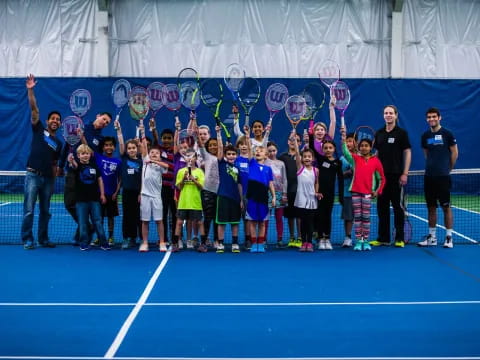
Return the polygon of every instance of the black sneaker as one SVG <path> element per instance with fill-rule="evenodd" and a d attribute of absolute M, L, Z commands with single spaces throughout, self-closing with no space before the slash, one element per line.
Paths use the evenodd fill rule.
<path fill-rule="evenodd" d="M 288 244 L 286 244 L 282 241 L 278 241 L 280 242 L 277 242 L 276 247 L 278 249 L 284 249 L 288 247 Z"/>
<path fill-rule="evenodd" d="M 57 245 L 49 241 L 45 242 L 40 243 L 40 246 L 46 248 L 55 248 L 56 246 Z"/>
<path fill-rule="evenodd" d="M 251 241 L 247 241 L 249 240 L 245 241 L 244 246 L 245 250 L 250 250 L 252 246 L 252 245 Z"/>

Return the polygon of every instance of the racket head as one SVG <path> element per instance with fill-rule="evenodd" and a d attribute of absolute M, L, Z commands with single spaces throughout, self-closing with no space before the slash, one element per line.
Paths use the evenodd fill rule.
<path fill-rule="evenodd" d="M 92 101 L 91 100 L 91 95 L 89 91 L 85 89 L 77 89 L 72 92 L 70 99 L 70 107 L 73 113 L 79 117 L 83 117 L 87 113 L 91 106 Z"/>
<path fill-rule="evenodd" d="M 208 79 L 201 82 L 200 93 L 200 99 L 207 107 L 212 113 L 215 119 L 219 119 L 220 114 L 220 110 L 223 100 L 223 88 L 220 82 L 215 79 Z"/>
<path fill-rule="evenodd" d="M 176 84 L 170 83 L 171 84 L 166 84 L 164 88 L 164 95 L 165 107 L 170 110 L 172 111 L 176 111 L 180 108 L 182 104 L 180 100 L 180 94 L 178 86 Z"/>
<path fill-rule="evenodd" d="M 190 160 L 196 153 L 195 150 L 195 145 L 197 142 L 197 135 L 194 129 L 183 129 L 178 132 L 177 139 L 177 146 L 181 155 L 185 158 L 186 161 Z"/>
<path fill-rule="evenodd" d="M 358 127 L 357 127 L 355 131 L 355 140 L 358 147 L 359 144 L 361 140 L 367 139 L 371 141 L 373 146 L 375 139 L 375 131 L 370 126 L 362 125 Z"/>
<path fill-rule="evenodd" d="M 147 90 L 148 98 L 150 107 L 152 111 L 156 113 L 159 110 L 165 105 L 164 92 L 165 84 L 161 82 L 152 82 L 152 83 L 148 85 Z"/>
<path fill-rule="evenodd" d="M 186 67 L 181 70 L 180 71 L 177 77 L 177 83 L 179 87 L 180 88 L 183 83 L 188 81 L 199 82 L 199 74 L 195 69 L 190 67 Z"/>
<path fill-rule="evenodd" d="M 411 222 L 407 219 L 409 218 L 405 218 L 404 227 L 404 241 L 407 245 L 410 242 L 413 236 L 413 228 Z"/>
<path fill-rule="evenodd" d="M 226 68 L 224 74 L 224 81 L 226 85 L 233 93 L 238 92 L 243 85 L 246 76 L 246 72 L 243 66 L 237 63 L 230 63 Z"/>
<path fill-rule="evenodd" d="M 149 111 L 149 98 L 147 89 L 143 87 L 139 86 L 135 86 L 130 93 L 129 100 L 128 104 L 129 104 L 130 113 L 131 117 L 135 120 L 141 121 L 145 118 Z"/>
<path fill-rule="evenodd" d="M 305 116 L 308 119 L 314 120 L 315 116 L 325 103 L 326 96 L 325 91 L 323 86 L 317 82 L 310 82 L 305 88 L 300 95 L 305 98 L 307 109 Z"/>
<path fill-rule="evenodd" d="M 69 116 L 62 120 L 62 134 L 65 142 L 72 146 L 76 145 L 81 141 L 81 137 L 78 133 L 79 129 L 83 130 L 84 126 L 83 122 L 80 117 L 76 116 Z"/>
<path fill-rule="evenodd" d="M 249 77 L 245 78 L 241 87 L 237 93 L 239 100 L 247 115 L 250 114 L 251 109 L 253 108 L 258 101 L 260 97 L 261 91 L 259 83 L 256 79 Z"/>
<path fill-rule="evenodd" d="M 281 83 L 274 83 L 269 86 L 266 91 L 265 96 L 265 103 L 270 113 L 275 113 L 283 109 L 289 96 L 289 92 L 287 87 Z"/>
<path fill-rule="evenodd" d="M 331 90 L 331 94 L 333 94 L 336 98 L 335 108 L 341 110 L 343 113 L 348 107 L 351 99 L 348 85 L 344 82 L 342 81 L 338 81 L 332 86 Z"/>
<path fill-rule="evenodd" d="M 113 102 L 117 108 L 118 109 L 122 108 L 122 107 L 128 103 L 130 91 L 131 91 L 131 86 L 129 81 L 125 79 L 118 79 L 113 83 L 111 91 L 111 95 Z"/>
<path fill-rule="evenodd" d="M 293 95 L 288 98 L 285 105 L 285 112 L 287 117 L 291 123 L 294 129 L 302 119 L 304 119 L 307 109 L 306 101 L 304 97 L 299 95 Z"/>
<path fill-rule="evenodd" d="M 191 110 L 195 110 L 200 104 L 199 87 L 197 82 L 188 80 L 182 83 L 180 87 L 180 100 L 183 106 Z"/>
<path fill-rule="evenodd" d="M 318 74 L 320 79 L 324 85 L 330 88 L 334 84 L 340 79 L 340 68 L 337 62 L 331 59 L 326 59 L 321 65 Z"/>

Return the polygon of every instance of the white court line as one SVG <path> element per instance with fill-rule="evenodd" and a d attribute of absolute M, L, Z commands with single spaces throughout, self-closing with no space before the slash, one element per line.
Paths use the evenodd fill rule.
<path fill-rule="evenodd" d="M 3 206 L 8 205 L 13 203 L 11 202 L 7 202 L 5 203 L 0 203 L 0 206 Z"/>
<path fill-rule="evenodd" d="M 115 355 L 124 339 L 129 329 L 142 307 L 145 303 L 151 292 L 158 278 L 165 267 L 172 252 L 168 251 L 164 256 L 161 262 L 152 276 L 145 289 L 124 323 L 121 328 L 113 342 L 103 357 L 107 359 L 112 359 Z"/>
<path fill-rule="evenodd" d="M 244 358 L 238 357 L 115 357 L 114 360 L 276 360 L 274 359 L 283 360 L 450 360 L 480 360 L 480 357 L 476 356 L 471 356 L 465 357 L 461 356 L 453 357 L 416 357 L 412 356 L 408 357 L 386 357 L 381 357 L 242 357 Z M 103 357 L 83 357 L 75 356 L 73 357 L 59 356 L 0 356 L 0 359 L 31 360 L 103 360 Z"/>
<path fill-rule="evenodd" d="M 451 207 L 456 209 L 459 210 L 464 211 L 466 212 L 475 214 L 480 215 L 480 212 L 472 210 L 459 207 L 455 206 L 451 206 Z"/>
<path fill-rule="evenodd" d="M 177 302 L 151 303 L 143 302 L 141 306 L 164 307 L 191 307 L 198 306 L 213 307 L 217 306 L 222 307 L 248 307 L 255 306 L 259 307 L 263 306 L 267 307 L 290 306 L 294 307 L 313 306 L 386 306 L 397 305 L 401 306 L 424 305 L 457 305 L 480 304 L 480 300 L 449 300 L 445 301 L 388 301 L 366 302 Z M 49 306 L 53 307 L 58 306 L 73 306 L 98 307 L 121 306 L 138 306 L 140 300 L 136 303 L 0 303 L 0 306 L 7 307 L 32 306 Z"/>

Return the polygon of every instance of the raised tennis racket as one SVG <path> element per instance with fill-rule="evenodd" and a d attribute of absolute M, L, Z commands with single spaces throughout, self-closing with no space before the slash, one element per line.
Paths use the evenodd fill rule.
<path fill-rule="evenodd" d="M 337 62 L 331 59 L 326 59 L 328 60 L 323 61 L 321 65 L 318 73 L 319 77 L 323 84 L 329 88 L 331 93 L 332 87 L 340 78 L 340 70 L 339 66 Z"/>
<path fill-rule="evenodd" d="M 245 114 L 245 124 L 250 126 L 249 119 L 251 110 L 256 104 L 259 100 L 261 91 L 259 83 L 256 79 L 249 77 L 250 78 L 245 78 L 241 87 L 238 91 L 238 98 L 244 110 Z"/>
<path fill-rule="evenodd" d="M 165 104 L 164 96 L 165 92 L 164 90 L 165 84 L 158 82 L 152 82 L 147 88 L 147 92 L 148 96 L 149 104 L 151 111 L 151 118 L 155 118 L 156 114 Z"/>
<path fill-rule="evenodd" d="M 298 124 L 305 116 L 307 109 L 306 101 L 302 96 L 298 95 L 293 95 L 288 98 L 286 102 L 285 109 L 285 113 L 291 124 L 293 129 L 295 130 Z"/>
<path fill-rule="evenodd" d="M 131 89 L 131 86 L 128 80 L 120 79 L 115 81 L 113 85 L 112 84 L 111 94 L 114 105 L 115 103 L 116 110 L 115 121 L 118 121 L 120 116 L 121 111 L 128 102 Z"/>
<path fill-rule="evenodd" d="M 206 79 L 201 84 L 200 95 L 201 101 L 205 104 L 212 114 L 216 124 L 221 126 L 228 139 L 230 136 L 230 134 L 224 123 L 221 120 L 220 114 L 220 110 L 222 106 L 224 94 L 223 92 L 223 88 L 220 82 L 215 79 Z"/>
<path fill-rule="evenodd" d="M 287 100 L 289 96 L 288 88 L 283 84 L 279 83 L 275 83 L 270 85 L 267 89 L 265 96 L 265 103 L 269 112 L 270 116 L 269 117 L 268 126 L 271 126 L 273 118 L 276 114 L 284 108 Z"/>
<path fill-rule="evenodd" d="M 307 110 L 305 116 L 309 121 L 309 129 L 312 133 L 314 124 L 314 119 L 316 115 L 324 105 L 326 96 L 325 91 L 323 86 L 317 82 L 311 82 L 306 86 L 301 95 L 305 99 L 306 103 Z"/>
<path fill-rule="evenodd" d="M 336 99 L 335 107 L 341 111 L 341 127 L 345 126 L 344 115 L 349 105 L 351 99 L 350 94 L 349 88 L 345 82 L 339 80 L 334 83 L 331 89 L 331 95 L 333 94 Z"/>
<path fill-rule="evenodd" d="M 404 237 L 403 239 L 406 244 L 409 243 L 412 238 L 413 234 L 413 228 L 411 223 L 409 219 L 408 206 L 408 195 L 406 191 L 405 186 L 401 186 L 400 197 L 400 206 L 404 213 Z M 392 235 L 392 238 L 395 239 L 396 232 L 394 227 Z"/>
<path fill-rule="evenodd" d="M 166 84 L 164 88 L 164 96 L 165 106 L 166 108 L 174 113 L 175 122 L 179 122 L 178 113 L 178 111 L 182 105 L 180 98 L 180 94 L 178 86 L 176 84 L 170 83 L 171 84 Z"/>
<path fill-rule="evenodd" d="M 130 114 L 133 120 L 138 120 L 139 124 L 143 126 L 143 122 L 149 111 L 149 98 L 147 89 L 140 86 L 136 86 L 131 90 L 128 105 L 129 103 Z M 139 126 L 137 126 L 137 138 L 139 131 Z"/>
<path fill-rule="evenodd" d="M 199 89 L 200 89 L 199 82 L 200 80 L 198 72 L 194 68 L 188 67 L 182 69 L 179 73 L 177 77 L 177 83 L 179 90 L 180 96 L 180 100 L 183 106 L 190 110 L 194 112 L 200 103 L 200 98 Z"/>
<path fill-rule="evenodd" d="M 79 143 L 81 139 L 81 134 L 84 128 L 83 122 L 81 118 L 77 116 L 69 116 L 62 120 L 62 134 L 65 140 L 65 142 L 71 145 L 71 150 L 74 149 L 72 147 Z"/>
<path fill-rule="evenodd" d="M 372 145 L 374 143 L 375 135 L 375 131 L 369 126 L 363 125 L 358 127 L 357 126 L 355 133 L 355 139 L 357 143 L 357 144 L 362 140 L 367 139 L 371 141 L 372 141 Z"/>
<path fill-rule="evenodd" d="M 92 103 L 91 96 L 90 92 L 85 89 L 77 89 L 71 94 L 70 99 L 70 107 L 72 111 L 76 115 L 81 118 L 87 113 L 90 108 Z"/>
<path fill-rule="evenodd" d="M 243 85 L 246 76 L 246 72 L 244 68 L 240 64 L 236 63 L 232 63 L 227 66 L 224 73 L 224 80 L 225 84 L 232 94 L 232 98 L 235 102 L 237 100 L 237 94 L 240 89 Z"/>

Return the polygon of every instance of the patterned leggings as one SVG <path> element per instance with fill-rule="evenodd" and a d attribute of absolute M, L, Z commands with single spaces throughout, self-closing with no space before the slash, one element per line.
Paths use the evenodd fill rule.
<path fill-rule="evenodd" d="M 356 239 L 359 240 L 363 238 L 364 240 L 368 240 L 369 235 L 370 231 L 370 220 L 371 206 L 372 198 L 368 197 L 364 194 L 352 193 L 352 202 L 354 215 L 355 235 Z"/>

